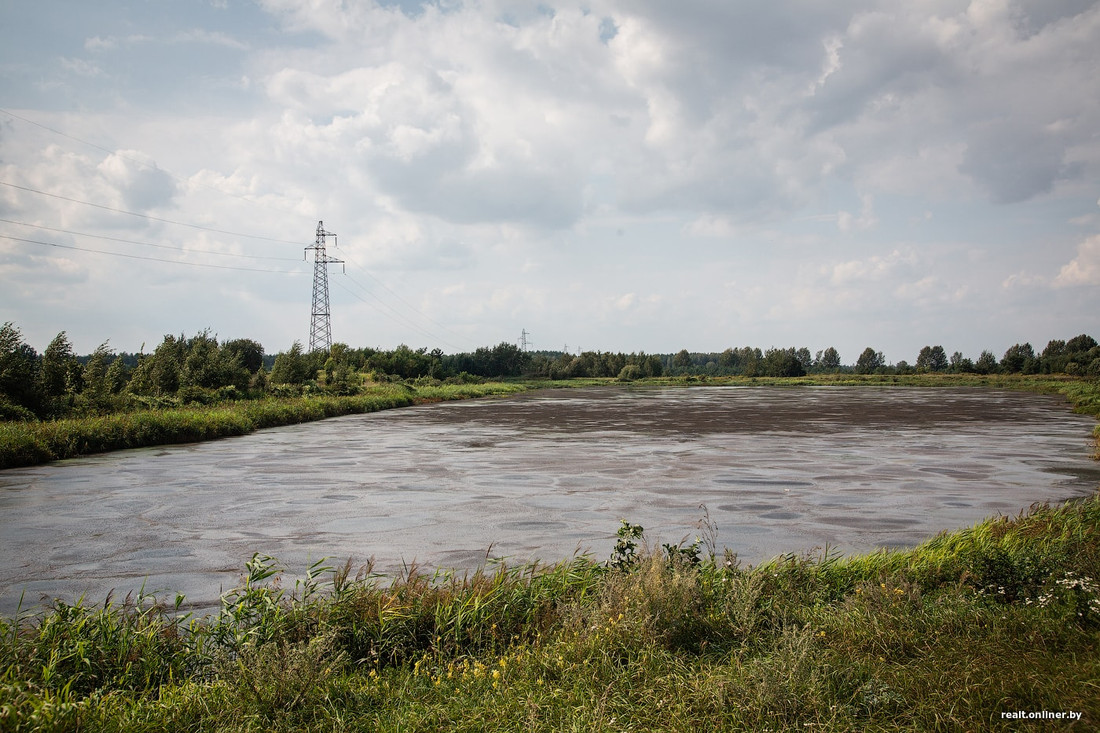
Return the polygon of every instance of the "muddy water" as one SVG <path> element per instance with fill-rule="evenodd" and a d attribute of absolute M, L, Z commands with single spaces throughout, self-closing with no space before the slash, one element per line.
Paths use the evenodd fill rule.
<path fill-rule="evenodd" d="M 606 558 L 621 517 L 643 525 L 661 542 L 695 538 L 703 504 L 718 527 L 718 541 L 751 562 L 826 545 L 846 552 L 915 544 L 942 530 L 962 527 L 988 516 L 1015 513 L 1037 501 L 1058 501 L 1091 493 L 1100 485 L 1100 467 L 1089 458 L 1093 419 L 1071 414 L 1060 398 L 984 390 L 703 387 L 690 389 L 595 389 L 534 392 L 507 399 L 438 404 L 282 428 L 210 443 L 128 451 L 0 473 L 0 613 L 12 613 L 24 591 L 26 606 L 48 597 L 101 599 L 111 588 L 119 595 L 136 588 L 183 593 L 201 609 L 237 583 L 243 564 L 255 551 L 277 556 L 295 573 L 321 557 L 376 559 L 378 569 L 392 571 L 413 560 L 427 566 L 472 568 L 493 557 L 555 561 L 585 550 Z"/>

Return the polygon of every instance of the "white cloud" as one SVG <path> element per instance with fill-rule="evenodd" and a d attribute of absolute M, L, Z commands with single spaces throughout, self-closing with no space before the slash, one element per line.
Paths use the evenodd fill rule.
<path fill-rule="evenodd" d="M 845 211 L 839 211 L 837 217 L 837 225 L 839 230 L 843 232 L 866 230 L 872 228 L 878 222 L 873 209 L 873 196 L 865 194 L 861 197 L 861 211 L 857 216 Z"/>
<path fill-rule="evenodd" d="M 846 285 L 860 281 L 875 281 L 880 280 L 902 268 L 910 268 L 917 263 L 917 258 L 911 251 L 895 250 L 888 255 L 884 256 L 875 255 L 863 260 L 851 260 L 833 265 L 827 270 L 830 282 L 835 285 Z"/>
<path fill-rule="evenodd" d="M 74 58 L 61 58 L 62 67 L 78 76 L 90 78 L 103 75 L 102 69 L 97 65 L 84 59 Z"/>
<path fill-rule="evenodd" d="M 168 174 L 158 168 L 153 160 L 139 151 L 129 150 L 120 150 L 108 156 L 97 166 L 97 170 L 104 179 L 112 185 L 124 204 L 130 209 L 136 209 L 140 211 L 162 207 L 170 202 L 176 191 L 176 183 Z"/>
<path fill-rule="evenodd" d="M 1057 287 L 1067 287 L 1089 285 L 1100 285 L 1100 235 L 1094 235 L 1087 239 L 1078 246 L 1077 257 L 1062 267 L 1052 283 Z"/>

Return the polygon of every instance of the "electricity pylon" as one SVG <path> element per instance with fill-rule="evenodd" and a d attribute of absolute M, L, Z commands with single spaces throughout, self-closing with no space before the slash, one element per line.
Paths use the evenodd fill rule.
<path fill-rule="evenodd" d="M 331 332 L 327 265 L 331 263 L 342 263 L 345 261 L 328 256 L 326 252 L 326 237 L 333 236 L 334 246 L 338 246 L 335 233 L 325 231 L 322 221 L 318 221 L 315 244 L 305 248 L 306 252 L 314 250 L 314 269 L 311 324 L 309 342 L 309 352 L 322 349 L 327 353 L 331 348 Z"/>

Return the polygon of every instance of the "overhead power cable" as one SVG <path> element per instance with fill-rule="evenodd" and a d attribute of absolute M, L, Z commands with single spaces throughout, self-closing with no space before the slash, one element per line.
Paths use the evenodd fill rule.
<path fill-rule="evenodd" d="M 383 281 L 371 274 L 367 268 L 363 267 L 353 259 L 348 257 L 348 261 L 354 265 L 358 265 L 361 271 L 368 277 L 374 281 L 406 307 L 414 313 L 448 333 L 457 338 L 465 338 L 459 334 L 430 317 L 408 302 L 397 293 L 386 285 Z M 348 279 L 352 281 L 366 292 L 371 292 L 370 289 L 348 276 Z"/>
<path fill-rule="evenodd" d="M 456 345 L 423 328 L 414 322 L 403 316 L 397 311 L 376 296 L 368 290 L 364 291 L 373 298 L 384 308 L 391 312 L 382 311 L 378 306 L 368 301 L 354 291 L 343 285 L 341 281 L 344 278 L 337 278 L 332 282 L 358 300 L 374 308 L 382 315 L 405 327 L 413 329 L 425 337 L 454 349 L 460 349 Z"/>
<path fill-rule="evenodd" d="M 262 269 L 204 263 L 191 262 L 180 260 L 175 260 L 101 250 L 38 240 L 16 237 L 10 235 L 0 234 L 0 238 L 31 244 L 86 252 L 133 259 L 197 267 L 253 272 L 296 275 L 301 274 L 303 271 Z"/>
<path fill-rule="evenodd" d="M 215 192 L 275 211 L 297 217 L 298 213 L 285 210 L 243 195 L 231 193 L 220 188 L 178 175 L 169 170 L 143 160 L 123 154 L 118 151 L 71 135 L 0 107 L 0 112 L 9 116 L 57 135 L 129 161 L 145 168 L 162 172 L 180 182 L 190 185 L 198 185 Z"/>
<path fill-rule="evenodd" d="M 199 253 L 213 256 L 280 261 L 300 262 L 300 258 L 277 257 L 262 255 L 251 255 L 192 248 L 146 242 L 57 228 L 17 221 L 4 218 L 0 218 L 0 222 L 18 225 L 41 230 L 67 234 L 116 242 L 191 253 Z"/>
<path fill-rule="evenodd" d="M 232 236 L 243 237 L 285 244 L 301 245 L 301 242 L 277 239 L 264 236 L 218 229 L 210 227 L 167 219 L 130 211 L 47 192 L 32 188 L 19 185 L 4 181 L 0 181 L 0 185 L 4 185 L 12 188 L 109 211 L 154 221 Z"/>

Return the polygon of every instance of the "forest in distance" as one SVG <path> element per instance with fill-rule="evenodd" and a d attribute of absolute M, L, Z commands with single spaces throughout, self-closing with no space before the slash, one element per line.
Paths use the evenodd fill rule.
<path fill-rule="evenodd" d="M 973 359 L 938 345 L 924 346 L 911 362 L 888 363 L 882 352 L 868 347 L 847 365 L 833 346 L 813 353 L 807 348 L 730 348 L 718 353 L 694 353 L 686 350 L 665 354 L 599 352 L 525 351 L 509 342 L 456 354 L 401 345 L 394 349 L 354 348 L 338 342 L 327 352 L 307 352 L 298 341 L 287 351 L 268 355 L 259 341 L 243 338 L 220 341 L 207 330 L 189 337 L 167 335 L 151 353 L 115 353 L 106 341 L 90 354 L 76 355 L 65 331 L 60 332 L 40 353 L 25 341 L 19 328 L 9 321 L 0 328 L 0 420 L 28 420 L 86 416 L 137 409 L 164 408 L 273 396 L 290 397 L 314 394 L 353 395 L 365 384 L 417 380 L 423 383 L 458 384 L 505 378 L 547 379 L 614 378 L 624 381 L 657 377 L 796 377 L 814 374 L 1064 374 L 1081 377 L 1100 377 L 1100 346 L 1092 336 L 1082 334 L 1066 340 L 1051 340 L 1040 353 L 1029 343 L 1014 344 L 999 359 L 987 349 Z"/>

